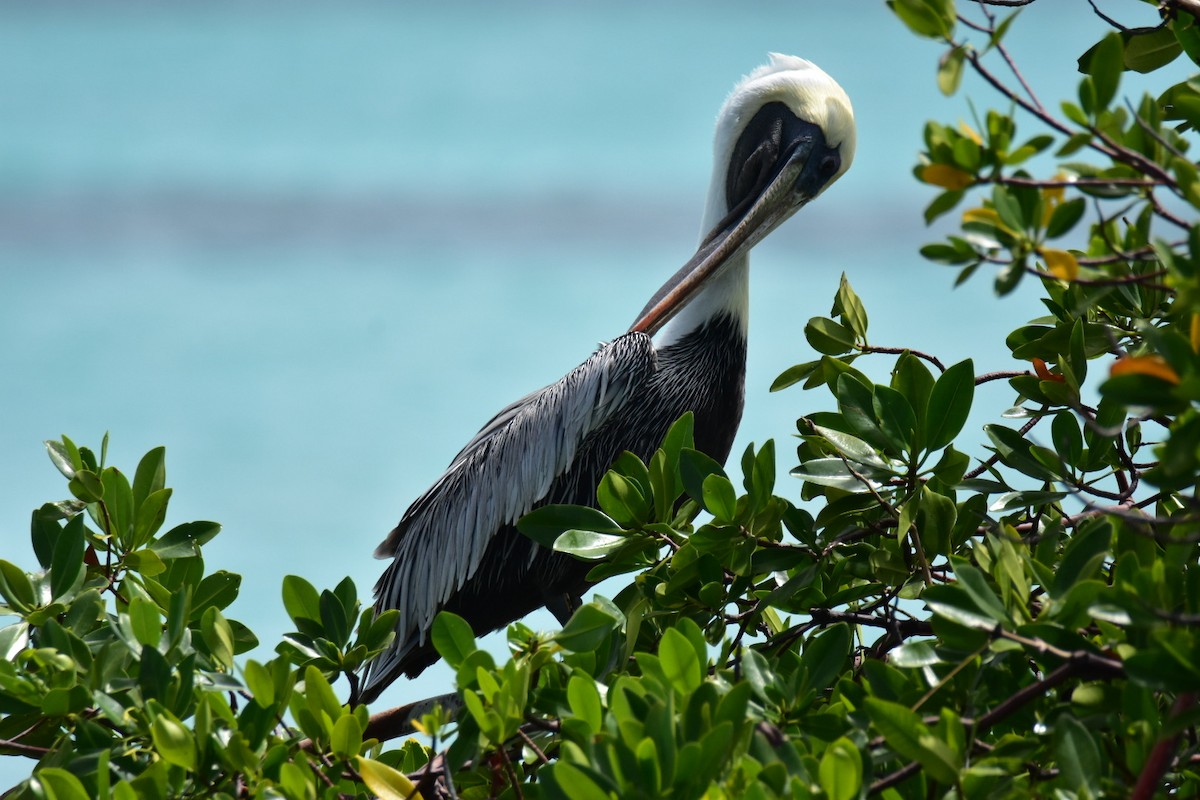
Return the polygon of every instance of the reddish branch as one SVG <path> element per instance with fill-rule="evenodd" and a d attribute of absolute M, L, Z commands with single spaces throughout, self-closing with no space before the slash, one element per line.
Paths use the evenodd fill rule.
<path fill-rule="evenodd" d="M 1162 781 L 1163 776 L 1170 766 L 1180 738 L 1181 733 L 1177 732 L 1158 741 L 1148 757 L 1131 796 L 1131 800 L 1152 800 Z M 1176 699 L 1168 719 L 1168 725 L 1182 714 L 1190 710 L 1196 704 L 1196 695 L 1192 693 L 1182 693 Z"/>

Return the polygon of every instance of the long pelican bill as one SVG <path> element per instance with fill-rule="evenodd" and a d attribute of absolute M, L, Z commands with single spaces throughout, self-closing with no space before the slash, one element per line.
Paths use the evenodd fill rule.
<path fill-rule="evenodd" d="M 629 330 L 653 335 L 667 323 L 706 283 L 717 275 L 731 260 L 747 251 L 820 192 L 825 181 L 811 179 L 816 172 L 829 172 L 828 166 L 813 168 L 809 161 L 822 161 L 829 157 L 820 150 L 829 152 L 821 138 L 816 141 L 808 139 L 799 143 L 775 174 L 764 180 L 765 185 L 745 212 L 736 209 L 709 232 L 696 252 L 655 294 Z"/>

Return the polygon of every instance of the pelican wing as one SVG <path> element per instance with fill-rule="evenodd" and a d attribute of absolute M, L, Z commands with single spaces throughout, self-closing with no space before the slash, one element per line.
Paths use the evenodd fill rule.
<path fill-rule="evenodd" d="M 436 614 L 475 574 L 494 535 L 504 526 L 512 525 L 545 497 L 556 479 L 569 469 L 584 441 L 625 407 L 655 372 L 655 350 L 648 336 L 631 332 L 600 348 L 586 361 L 558 381 L 516 401 L 494 416 L 453 460 L 445 474 L 411 505 L 397 526 L 376 550 L 376 557 L 395 559 L 375 587 L 376 609 L 400 609 L 397 638 L 391 649 L 369 666 L 368 685 L 389 679 L 408 653 L 423 643 Z"/>

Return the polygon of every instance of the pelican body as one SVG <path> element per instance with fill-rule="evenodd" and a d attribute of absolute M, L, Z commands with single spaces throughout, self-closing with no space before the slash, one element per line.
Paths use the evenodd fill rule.
<path fill-rule="evenodd" d="M 691 410 L 696 447 L 723 464 L 730 451 L 742 413 L 747 339 L 749 249 L 849 169 L 854 154 L 855 128 L 851 104 L 842 88 L 816 66 L 800 58 L 774 54 L 734 88 L 717 117 L 713 172 L 698 251 L 649 301 L 628 332 L 606 344 L 562 379 L 511 404 L 487 423 L 453 460 L 445 474 L 414 502 L 375 553 L 392 560 L 375 587 L 375 610 L 400 609 L 395 638 L 389 649 L 367 666 L 360 699 L 369 702 L 401 674 L 414 677 L 438 658 L 428 636 L 435 614 L 445 609 L 466 618 L 478 635 L 498 629 L 540 607 L 547 607 L 564 623 L 586 589 L 591 565 L 542 547 L 518 532 L 514 524 L 534 507 L 549 503 L 593 505 L 598 481 L 624 450 L 648 461 L 674 420 Z"/>

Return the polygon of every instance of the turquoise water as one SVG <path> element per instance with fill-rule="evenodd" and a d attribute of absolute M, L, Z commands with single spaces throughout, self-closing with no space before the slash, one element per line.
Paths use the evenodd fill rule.
<path fill-rule="evenodd" d="M 94 447 L 111 431 L 110 460 L 129 469 L 148 447 L 166 444 L 174 523 L 202 517 L 223 522 L 225 532 L 208 548 L 208 563 L 246 576 L 233 613 L 271 643 L 287 628 L 278 592 L 282 576 L 294 572 L 325 588 L 350 574 L 365 594 L 383 567 L 369 554 L 405 509 L 494 410 L 557 377 L 627 326 L 650 293 L 691 254 L 708 176 L 712 120 L 727 90 L 772 49 L 808 56 L 842 82 L 856 104 L 861 138 L 855 167 L 837 186 L 760 247 L 755 257 L 747 410 L 737 446 L 779 438 L 782 475 L 793 461 L 787 439 L 798 415 L 829 403 L 824 396 L 766 392 L 775 374 L 811 355 L 801 334 L 807 317 L 827 313 L 841 271 L 847 272 L 871 312 L 873 341 L 933 350 L 948 362 L 974 355 L 981 370 L 1011 368 L 1002 338 L 1017 322 L 1040 313 L 1030 294 L 993 301 L 987 279 L 951 290 L 952 273 L 923 262 L 915 250 L 934 237 L 918 220 L 931 193 L 910 179 L 924 120 L 970 118 L 962 97 L 946 101 L 934 88 L 935 47 L 917 41 L 875 3 L 633 4 L 392 4 L 30 3 L 0 7 L 0 525 L 4 558 L 32 567 L 26 529 L 30 509 L 66 493 L 39 442 L 63 433 Z M 1047 99 L 1064 95 L 1074 83 L 1074 59 L 1099 30 L 1085 3 L 1059 2 L 1030 8 L 1017 52 Z M 449 677 L 436 669 L 385 697 L 396 702 L 444 690 Z M 994 419 L 1010 400 L 1001 391 L 978 413 L 978 424 Z M 29 764 L 13 760 L 0 766 L 14 780 Z"/>

